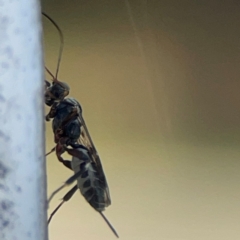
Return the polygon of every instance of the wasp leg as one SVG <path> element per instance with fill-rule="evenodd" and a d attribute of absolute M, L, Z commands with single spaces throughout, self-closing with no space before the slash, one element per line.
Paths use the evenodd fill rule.
<path fill-rule="evenodd" d="M 55 146 L 56 152 L 57 157 L 60 162 L 64 162 L 64 160 L 61 156 L 65 151 L 65 144 L 67 140 L 68 139 L 63 138 L 59 138 L 61 139 L 57 142 L 56 148 Z"/>
<path fill-rule="evenodd" d="M 87 153 L 85 152 L 89 150 L 85 148 L 86 147 L 82 148 L 72 149 L 65 147 L 65 151 L 71 155 L 71 156 L 76 157 L 82 160 L 87 160 L 85 161 L 89 160 L 89 157 Z M 86 151 L 81 151 L 84 150 Z"/>
<path fill-rule="evenodd" d="M 60 191 L 65 187 L 72 184 L 76 179 L 77 181 L 77 178 L 81 176 L 85 170 L 85 166 L 83 166 L 82 169 L 66 180 L 63 185 L 62 185 L 53 192 L 48 200 L 48 204 L 49 204 L 53 197 Z"/>
<path fill-rule="evenodd" d="M 54 103 L 54 100 L 53 103 L 49 112 L 45 117 L 46 122 L 47 121 L 50 121 L 50 119 L 55 117 L 56 115 L 56 109 L 57 103 Z M 48 92 L 47 92 L 48 95 L 52 93 Z"/>
<path fill-rule="evenodd" d="M 63 137 L 63 130 L 60 128 L 58 129 L 54 132 L 54 141 L 57 145 L 57 143 L 62 143 L 62 144 L 66 143 L 66 142 L 68 138 L 67 137 Z"/>
<path fill-rule="evenodd" d="M 72 170 L 71 163 L 71 161 L 67 160 L 63 160 L 62 162 L 64 166 L 71 170 Z"/>
<path fill-rule="evenodd" d="M 55 151 L 56 147 L 52 148 L 47 154 L 46 152 L 45 156 L 51 155 L 50 154 Z"/>
<path fill-rule="evenodd" d="M 52 218 L 59 209 L 65 202 L 69 201 L 76 191 L 77 191 L 78 187 L 76 184 L 72 189 L 65 194 L 63 198 L 61 203 L 57 206 L 51 214 L 48 220 L 48 224 L 49 224 Z"/>
<path fill-rule="evenodd" d="M 72 170 L 71 163 L 72 162 L 68 160 L 64 160 L 61 156 L 65 151 L 65 150 L 64 146 L 60 143 L 58 143 L 52 150 L 45 155 L 46 156 L 53 152 L 55 150 L 56 150 L 56 154 L 58 159 L 62 164 L 63 162 L 63 165 L 71 170 Z"/>
<path fill-rule="evenodd" d="M 76 142 L 72 142 L 68 144 L 73 148 L 74 149 L 75 149 L 79 148 L 84 149 L 88 151 L 88 148 L 81 144 L 75 143 Z M 66 148 L 65 149 L 67 152 Z"/>
<path fill-rule="evenodd" d="M 62 148 L 60 149 L 60 153 L 57 153 L 58 160 L 62 163 L 63 163 L 63 165 L 71 170 L 72 170 L 71 163 L 72 162 L 68 160 L 64 160 L 61 156 L 62 154 L 61 150 L 64 149 L 61 145 Z M 44 155 L 47 156 L 49 155 L 57 149 L 57 146 L 52 149 L 51 150 L 51 151 Z M 58 150 L 59 152 L 59 149 Z"/>

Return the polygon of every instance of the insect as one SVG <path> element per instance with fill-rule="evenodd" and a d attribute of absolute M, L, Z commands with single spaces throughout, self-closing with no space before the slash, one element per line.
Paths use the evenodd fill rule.
<path fill-rule="evenodd" d="M 64 40 L 63 35 L 61 30 L 54 20 L 45 13 L 41 13 L 57 28 L 60 38 L 60 47 L 56 72 L 55 77 L 46 66 L 46 70 L 52 78 L 52 83 L 46 80 L 45 81 L 45 104 L 50 107 L 50 111 L 46 116 L 46 121 L 50 121 L 52 118 L 52 128 L 56 145 L 47 155 L 56 150 L 56 155 L 59 161 L 66 167 L 74 171 L 74 174 L 61 186 L 52 193 L 49 199 L 49 203 L 54 196 L 54 195 L 63 188 L 77 181 L 77 184 L 67 192 L 60 203 L 51 214 L 48 223 L 49 223 L 54 215 L 65 202 L 70 200 L 74 193 L 79 189 L 81 193 L 86 200 L 103 218 L 117 238 L 119 236 L 105 216 L 103 212 L 111 203 L 108 185 L 106 179 L 99 156 L 90 135 L 82 114 L 82 110 L 81 106 L 77 100 L 66 96 L 69 94 L 70 88 L 67 83 L 58 80 L 58 74 L 63 50 Z M 66 151 L 72 158 L 72 160 L 67 160 L 63 159 L 62 154 Z"/>

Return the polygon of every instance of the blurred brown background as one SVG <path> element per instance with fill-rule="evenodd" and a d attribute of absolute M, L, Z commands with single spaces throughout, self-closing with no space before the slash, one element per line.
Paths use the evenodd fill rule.
<path fill-rule="evenodd" d="M 41 7 L 60 25 L 65 37 L 65 45 L 59 77 L 71 86 L 71 96 L 79 100 L 83 108 L 84 117 L 101 158 L 110 189 L 113 204 L 104 212 L 116 229 L 123 240 L 199 240 L 215 240 L 238 239 L 240 235 L 240 160 L 240 126 L 239 83 L 240 70 L 239 66 L 240 58 L 240 5 L 239 1 L 153 0 L 124 1 L 110 0 L 57 0 L 44 0 Z M 72 200 L 64 205 L 51 222 L 50 231 L 50 240 L 109 239 L 115 238 L 101 218 L 85 201 L 80 194 L 76 193 Z M 45 56 L 46 64 L 54 73 L 56 66 L 59 43 L 59 37 L 53 26 L 43 18 L 44 24 Z M 49 193 L 59 186 L 72 173 L 60 164 L 53 153 L 48 159 L 48 187 Z M 54 146 L 50 124 L 47 123 L 47 151 Z M 67 190 L 64 190 L 52 201 L 50 211 L 54 208 Z"/>

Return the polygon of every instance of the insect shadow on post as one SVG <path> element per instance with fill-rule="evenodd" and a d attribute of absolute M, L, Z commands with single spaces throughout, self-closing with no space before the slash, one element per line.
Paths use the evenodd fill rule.
<path fill-rule="evenodd" d="M 69 201 L 78 188 L 86 200 L 102 217 L 115 235 L 117 237 L 119 236 L 105 216 L 103 212 L 111 203 L 110 195 L 108 185 L 106 179 L 99 156 L 91 138 L 83 117 L 81 106 L 77 100 L 66 96 L 69 94 L 70 88 L 67 83 L 58 80 L 58 75 L 64 43 L 63 33 L 57 24 L 50 16 L 45 13 L 41 13 L 57 28 L 60 38 L 60 46 L 56 71 L 55 76 L 46 66 L 45 69 L 52 78 L 52 82 L 45 80 L 45 104 L 50 107 L 50 111 L 46 116 L 46 121 L 50 121 L 52 118 L 52 128 L 54 135 L 54 141 L 56 145 L 46 156 L 55 151 L 58 159 L 63 165 L 73 171 L 75 172 L 71 177 L 64 182 L 64 184 L 54 191 L 49 198 L 48 203 L 60 190 L 76 181 L 78 183 L 65 194 L 61 202 L 50 215 L 48 222 L 49 224 L 54 215 L 65 202 Z M 72 158 L 72 160 L 67 160 L 63 159 L 62 154 L 66 151 Z"/>

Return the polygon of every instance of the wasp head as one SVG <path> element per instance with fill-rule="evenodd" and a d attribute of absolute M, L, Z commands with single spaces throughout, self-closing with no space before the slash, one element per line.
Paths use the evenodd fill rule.
<path fill-rule="evenodd" d="M 68 85 L 66 83 L 58 81 L 53 81 L 53 82 L 51 85 L 46 79 L 45 81 L 45 104 L 49 106 L 52 106 L 54 102 L 58 102 L 64 99 L 69 93 L 70 89 Z"/>

